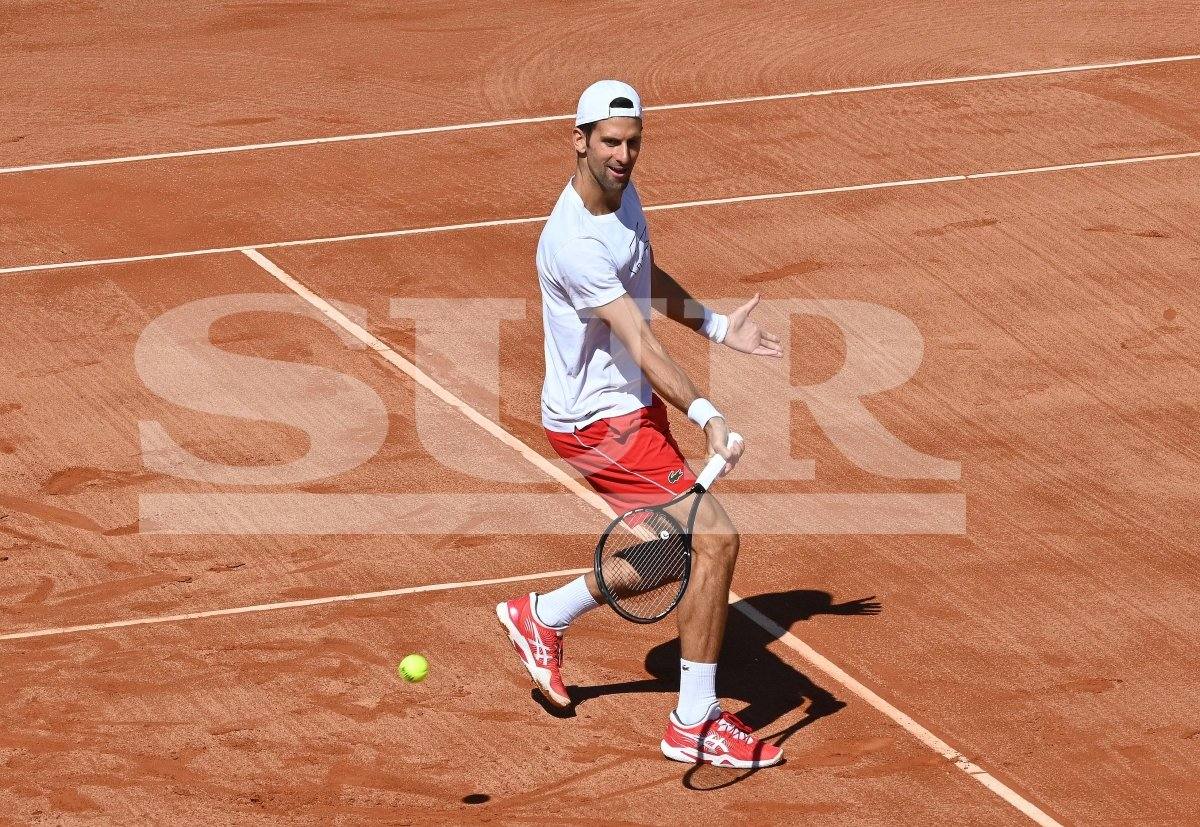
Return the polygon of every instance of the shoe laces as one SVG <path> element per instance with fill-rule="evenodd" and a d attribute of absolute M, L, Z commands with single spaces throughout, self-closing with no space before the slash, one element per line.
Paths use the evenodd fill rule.
<path fill-rule="evenodd" d="M 750 744 L 754 739 L 752 735 L 753 729 L 742 722 L 734 713 L 723 712 L 717 722 L 717 728 L 719 732 L 727 733 L 736 739 Z"/>

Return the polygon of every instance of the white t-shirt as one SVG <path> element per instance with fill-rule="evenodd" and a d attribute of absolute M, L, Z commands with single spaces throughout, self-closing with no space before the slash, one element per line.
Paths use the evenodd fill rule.
<path fill-rule="evenodd" d="M 631 356 L 604 321 L 588 312 L 629 293 L 647 320 L 650 316 L 651 249 L 647 225 L 635 187 L 630 183 L 625 189 L 618 211 L 596 217 L 587 210 L 571 182 L 567 182 L 541 234 L 536 259 L 542 296 L 546 371 L 542 394 L 542 422 L 547 430 L 569 433 L 602 418 L 624 415 L 652 403 L 652 388 Z"/>

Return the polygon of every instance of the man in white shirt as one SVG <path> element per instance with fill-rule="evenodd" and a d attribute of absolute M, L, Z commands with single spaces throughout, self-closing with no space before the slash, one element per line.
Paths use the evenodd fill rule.
<path fill-rule="evenodd" d="M 543 302 L 546 372 L 542 396 L 542 419 L 549 441 L 619 513 L 639 506 L 659 504 L 687 490 L 696 480 L 670 432 L 663 398 L 705 431 L 711 452 L 725 457 L 728 471 L 742 454 L 742 444 L 727 447 L 727 421 L 660 344 L 649 326 L 651 295 L 667 317 L 743 353 L 772 357 L 782 356 L 780 340 L 750 320 L 757 296 L 726 317 L 704 308 L 653 260 L 647 225 L 631 176 L 641 147 L 642 107 L 636 91 L 625 83 L 605 80 L 591 85 L 580 97 L 572 139 L 578 162 L 542 233 L 536 253 Z M 660 746 L 669 759 L 737 767 L 768 766 L 783 760 L 780 748 L 757 740 L 734 715 L 722 711 L 715 693 L 715 673 L 728 611 L 727 599 L 739 545 L 738 533 L 715 496 L 703 499 L 694 534 L 692 579 L 677 612 L 682 658 L 680 696 Z M 531 594 L 497 605 L 497 615 L 536 685 L 551 704 L 567 707 L 571 702 L 560 676 L 562 634 L 574 619 L 602 602 L 593 574 L 588 574 L 544 595 Z"/>

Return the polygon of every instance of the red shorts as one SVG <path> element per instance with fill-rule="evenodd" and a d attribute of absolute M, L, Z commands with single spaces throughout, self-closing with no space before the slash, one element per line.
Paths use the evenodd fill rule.
<path fill-rule="evenodd" d="M 697 480 L 670 432 L 666 408 L 657 395 L 650 406 L 625 415 L 600 420 L 572 433 L 546 431 L 549 441 L 560 456 L 578 470 L 618 514 L 637 507 L 661 504 L 686 491 Z"/>

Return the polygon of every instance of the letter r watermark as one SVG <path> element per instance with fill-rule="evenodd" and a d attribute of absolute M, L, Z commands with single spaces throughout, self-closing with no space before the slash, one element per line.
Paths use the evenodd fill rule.
<path fill-rule="evenodd" d="M 710 351 L 710 394 L 744 432 L 753 447 L 738 466 L 739 478 L 813 480 L 816 465 L 812 459 L 793 459 L 790 412 L 793 400 L 804 404 L 828 440 L 852 463 L 869 474 L 896 479 L 930 479 L 957 480 L 960 476 L 960 463 L 923 453 L 900 440 L 861 402 L 866 397 L 902 386 L 916 374 L 924 355 L 924 339 L 911 319 L 888 307 L 856 300 L 762 300 L 755 313 L 763 328 L 779 331 L 788 340 L 794 316 L 807 315 L 823 317 L 838 326 L 846 349 L 843 363 L 833 375 L 819 384 L 792 386 L 789 359 L 804 359 L 803 354 L 786 351 L 782 361 L 746 359 L 718 346 Z"/>

